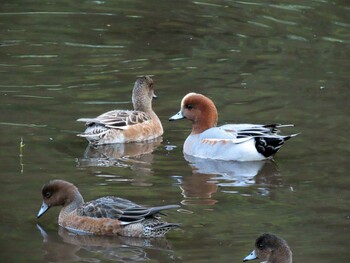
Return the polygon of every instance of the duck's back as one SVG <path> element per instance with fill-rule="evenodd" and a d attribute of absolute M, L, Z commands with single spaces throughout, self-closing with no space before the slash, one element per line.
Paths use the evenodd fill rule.
<path fill-rule="evenodd" d="M 77 135 L 86 138 L 91 144 L 96 145 L 119 143 L 137 142 L 155 139 L 163 134 L 163 129 L 160 120 L 154 112 L 147 113 L 140 111 L 114 110 L 103 114 L 95 118 L 82 118 L 77 121 L 85 121 L 87 127 L 84 133 Z"/>

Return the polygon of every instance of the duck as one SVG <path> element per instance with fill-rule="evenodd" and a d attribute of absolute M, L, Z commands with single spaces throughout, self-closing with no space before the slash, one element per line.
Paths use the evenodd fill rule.
<path fill-rule="evenodd" d="M 58 219 L 58 225 L 76 234 L 118 236 L 147 238 L 160 237 L 164 237 L 167 232 L 180 226 L 178 223 L 169 223 L 162 221 L 158 215 L 164 210 L 169 209 L 179 208 L 179 205 L 166 205 L 154 207 L 145 207 L 123 198 L 111 196 L 102 197 L 98 199 L 87 202 L 85 202 L 77 187 L 71 183 L 64 180 L 56 179 L 50 181 L 43 185 L 42 192 L 43 203 L 36 217 L 39 218 L 52 207 L 58 206 L 62 206 Z"/>
<path fill-rule="evenodd" d="M 152 140 L 164 134 L 163 127 L 159 118 L 152 108 L 152 100 L 157 98 L 154 91 L 152 78 L 148 76 L 144 76 L 137 79 L 134 85 L 132 93 L 132 101 L 134 110 L 112 110 L 102 114 L 94 118 L 79 118 L 77 121 L 86 123 L 87 128 L 84 132 L 76 135 L 87 139 L 91 145 L 101 145 L 119 143 L 142 142 Z"/>
<path fill-rule="evenodd" d="M 255 245 L 255 249 L 247 256 L 243 260 L 243 262 L 250 261 L 256 259 L 263 260 L 264 263 L 292 263 L 292 252 L 290 248 L 285 240 L 273 234 L 269 233 L 265 233 L 260 236 L 256 239 Z"/>
<path fill-rule="evenodd" d="M 218 117 L 218 111 L 213 101 L 204 95 L 191 92 L 184 96 L 181 102 L 181 107 L 178 113 L 169 118 L 169 121 L 174 121 L 182 119 L 189 119 L 192 123 L 192 131 L 185 141 L 183 147 L 183 153 L 194 157 L 230 161 L 259 161 L 269 159 L 279 150 L 286 141 L 299 134 L 286 135 L 286 136 L 279 135 L 279 128 L 293 126 L 292 124 L 285 125 L 277 124 L 227 124 L 217 127 Z"/>

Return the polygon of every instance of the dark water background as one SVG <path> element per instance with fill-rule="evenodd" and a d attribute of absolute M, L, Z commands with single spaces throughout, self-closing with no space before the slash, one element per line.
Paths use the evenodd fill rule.
<path fill-rule="evenodd" d="M 0 245 L 2 262 L 56 262 L 69 261 L 106 262 L 110 260 L 120 262 L 239 262 L 252 250 L 255 237 L 264 232 L 273 232 L 285 238 L 293 250 L 294 262 L 348 262 L 350 257 L 350 190 L 349 137 L 350 5 L 348 0 L 280 1 L 225 1 L 221 0 L 187 1 L 183 0 L 169 1 L 138 0 L 118 1 L 38 1 L 2 0 L 0 4 L 0 130 L 0 174 L 1 186 Z M 37 227 L 36 215 L 41 203 L 40 191 L 42 184 L 53 178 L 65 179 L 77 185 L 87 201 L 105 195 L 116 195 L 147 205 L 166 203 L 182 204 L 182 211 L 169 211 L 167 221 L 182 223 L 182 231 L 170 233 L 166 240 L 152 240 L 73 236 L 57 227 L 58 209 L 52 209 L 40 220 L 41 230 Z M 303 133 L 287 143 L 271 163 L 204 162 L 184 158 L 181 145 L 190 131 L 190 123 L 185 121 L 170 123 L 166 119 L 178 111 L 182 97 L 190 91 L 203 93 L 214 99 L 219 111 L 219 123 L 294 123 L 296 127 L 287 129 L 285 133 Z M 165 133 L 162 139 L 151 144 L 138 144 L 90 150 L 85 141 L 75 135 L 85 127 L 75 119 L 82 117 L 91 117 L 114 108 L 131 108 L 131 89 L 138 75 L 152 74 L 158 98 L 154 107 L 164 125 Z M 25 146 L 20 150 L 21 137 Z"/>

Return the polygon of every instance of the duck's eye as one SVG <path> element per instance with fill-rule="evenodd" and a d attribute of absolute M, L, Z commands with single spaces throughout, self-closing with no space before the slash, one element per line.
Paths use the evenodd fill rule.
<path fill-rule="evenodd" d="M 193 107 L 193 105 L 191 104 L 187 104 L 186 107 L 187 109 L 191 110 Z"/>
<path fill-rule="evenodd" d="M 50 193 L 52 192 L 47 191 L 49 192 L 45 192 L 44 196 L 46 197 L 44 198 L 50 198 L 52 194 Z"/>

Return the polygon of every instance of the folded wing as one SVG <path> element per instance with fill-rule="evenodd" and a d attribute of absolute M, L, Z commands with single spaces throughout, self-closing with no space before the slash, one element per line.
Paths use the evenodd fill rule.
<path fill-rule="evenodd" d="M 77 210 L 78 215 L 82 216 L 86 216 L 98 218 L 105 218 L 118 219 L 124 225 L 132 223 L 136 223 L 149 218 L 153 218 L 163 210 L 175 208 L 180 207 L 177 205 L 169 205 L 154 207 L 144 207 L 125 199 L 116 197 L 105 197 L 92 201 L 86 203 Z"/>

